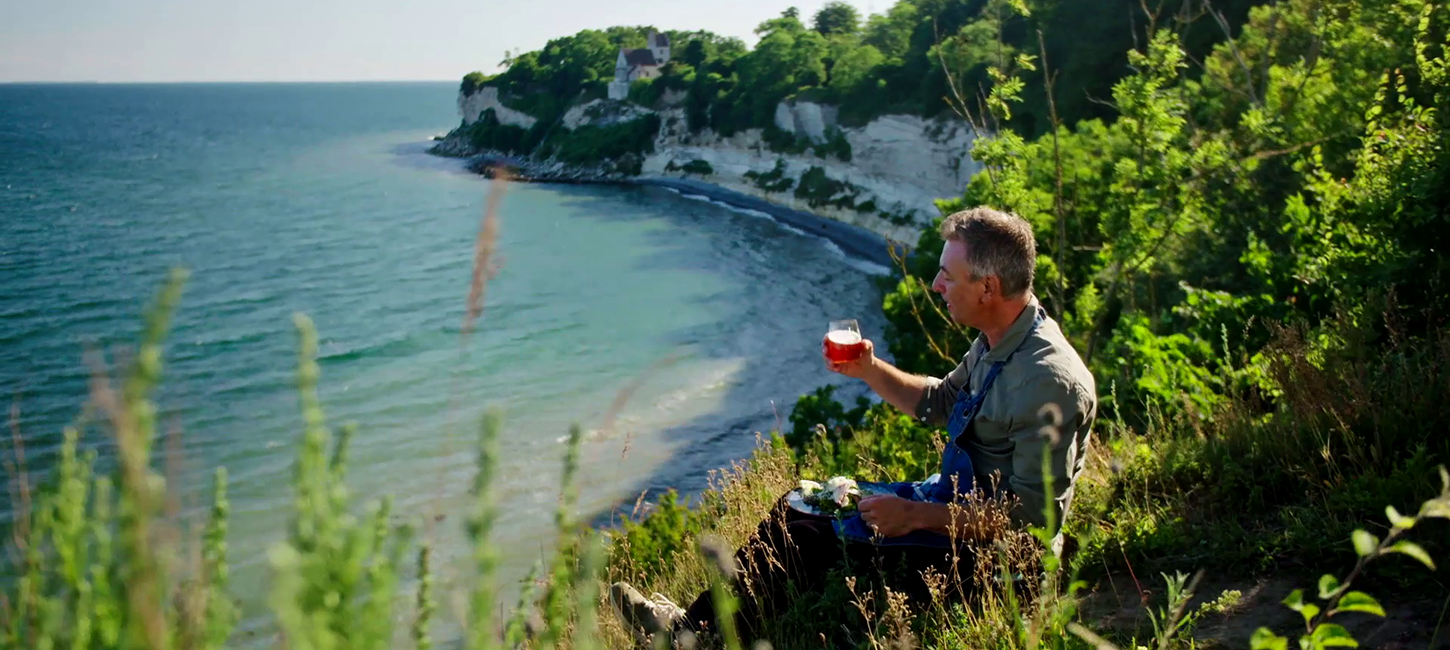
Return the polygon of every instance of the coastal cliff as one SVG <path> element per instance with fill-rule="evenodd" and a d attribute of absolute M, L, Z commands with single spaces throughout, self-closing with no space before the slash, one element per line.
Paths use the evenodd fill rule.
<path fill-rule="evenodd" d="M 681 109 L 663 111 L 664 122 L 653 153 L 644 159 L 643 174 L 657 176 L 690 176 L 769 201 L 872 230 L 891 239 L 913 243 L 923 227 L 939 214 L 934 201 L 959 196 L 980 165 L 970 158 L 971 131 L 964 123 L 943 118 L 934 120 L 908 115 L 884 115 L 860 127 L 839 126 L 834 105 L 786 101 L 777 106 L 775 128 L 793 139 L 794 149 L 771 140 L 765 129 L 749 129 L 725 138 L 709 130 L 690 134 Z M 689 174 L 692 168 L 706 173 Z"/>
<path fill-rule="evenodd" d="M 841 125 L 838 106 L 790 99 L 778 103 L 771 127 L 740 130 L 726 136 L 707 128 L 691 131 L 681 93 L 666 93 L 651 109 L 626 101 L 597 99 L 572 106 L 552 125 L 539 125 L 536 119 L 503 103 L 496 88 L 485 86 L 459 96 L 458 103 L 462 124 L 431 150 L 440 155 L 477 158 L 474 168 L 485 173 L 496 165 L 510 165 L 530 181 L 606 182 L 690 179 L 854 226 L 909 246 L 938 213 L 935 200 L 958 196 L 981 166 L 969 156 L 973 135 L 969 126 L 952 118 L 929 119 L 914 115 L 881 115 L 860 126 Z M 611 131 L 654 128 L 629 151 L 597 145 Z M 515 142 L 545 126 L 549 127 L 548 142 L 518 154 Z M 571 140 L 589 139 L 589 146 L 568 146 Z"/>

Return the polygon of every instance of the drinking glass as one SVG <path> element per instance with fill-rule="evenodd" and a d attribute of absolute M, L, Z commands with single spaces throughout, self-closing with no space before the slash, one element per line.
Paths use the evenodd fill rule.
<path fill-rule="evenodd" d="M 823 342 L 825 356 L 831 361 L 837 363 L 852 361 L 861 357 L 865 347 L 857 321 L 853 319 L 831 320 Z"/>

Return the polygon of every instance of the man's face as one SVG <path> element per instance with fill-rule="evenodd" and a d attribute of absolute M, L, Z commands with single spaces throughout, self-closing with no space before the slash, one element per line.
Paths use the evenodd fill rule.
<path fill-rule="evenodd" d="M 981 307 L 985 290 L 985 278 L 972 279 L 967 263 L 966 246 L 960 241 L 948 240 L 943 248 L 939 260 L 940 269 L 932 284 L 932 289 L 945 299 L 948 311 L 953 321 L 961 325 L 975 326 Z"/>

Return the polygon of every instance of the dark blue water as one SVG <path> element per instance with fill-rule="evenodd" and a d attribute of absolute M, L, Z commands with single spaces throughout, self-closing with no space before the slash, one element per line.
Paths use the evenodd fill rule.
<path fill-rule="evenodd" d="M 510 186 L 502 203 L 501 271 L 488 288 L 486 310 L 466 356 L 458 337 L 487 182 L 425 152 L 427 138 L 454 126 L 455 84 L 252 85 L 0 86 L 0 396 L 17 406 L 29 466 L 43 474 L 65 425 L 79 416 L 86 394 L 85 349 L 128 344 L 139 330 L 139 315 L 172 266 L 192 272 L 166 350 L 166 376 L 158 398 L 165 429 L 177 432 L 181 462 L 175 487 L 190 506 L 205 506 L 211 468 L 225 464 L 231 477 L 236 588 L 255 627 L 267 585 L 262 553 L 284 533 L 291 464 L 298 442 L 293 313 L 306 312 L 321 332 L 322 396 L 332 422 L 357 421 L 351 480 L 360 497 L 393 494 L 403 513 L 453 512 L 439 530 L 445 553 L 457 547 L 471 465 L 472 424 L 489 404 L 506 409 L 503 519 L 498 531 L 508 577 L 518 577 L 551 542 L 548 534 L 564 434 L 575 421 L 592 431 L 584 450 L 582 515 L 590 516 L 654 487 L 703 487 L 708 471 L 748 454 L 757 431 L 770 431 L 800 394 L 835 379 L 819 363 L 819 340 L 829 318 L 858 317 L 868 337 L 880 334 L 879 300 L 866 272 L 820 240 L 784 229 L 773 221 L 654 188 Z M 647 377 L 632 396 L 613 432 L 596 430 L 619 389 L 670 356 L 677 360 Z"/>

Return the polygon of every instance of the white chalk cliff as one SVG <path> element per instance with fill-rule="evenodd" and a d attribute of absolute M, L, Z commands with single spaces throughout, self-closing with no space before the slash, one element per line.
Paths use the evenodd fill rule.
<path fill-rule="evenodd" d="M 691 134 L 683 108 L 677 106 L 683 96 L 671 96 L 658 112 L 622 101 L 596 100 L 572 108 L 562 118 L 562 127 L 572 130 L 587 124 L 603 126 L 658 113 L 661 123 L 654 152 L 646 157 L 640 169 L 643 177 L 683 177 L 703 181 L 768 201 L 862 227 L 912 246 L 923 227 L 939 214 L 935 200 L 960 196 L 968 182 L 981 166 L 969 156 L 974 133 L 961 121 L 947 118 L 929 119 L 911 115 L 881 115 L 863 126 L 847 127 L 838 124 L 839 107 L 803 101 L 785 101 L 778 105 L 773 120 L 778 129 L 819 145 L 841 137 L 850 145 L 850 161 L 813 153 L 777 153 L 765 142 L 763 129 L 750 129 L 725 138 L 708 129 Z M 529 128 L 537 119 L 501 105 L 496 87 L 484 87 L 469 95 L 460 95 L 457 105 L 466 125 L 474 123 L 485 110 L 492 108 L 501 123 Z M 795 194 L 801 176 L 812 168 L 820 168 L 828 179 L 846 184 L 837 198 L 849 196 L 852 207 L 813 204 Z M 778 164 L 793 186 L 783 191 L 767 191 L 746 174 L 771 174 Z M 681 168 L 695 160 L 708 163 L 712 173 L 687 175 Z"/>
<path fill-rule="evenodd" d="M 646 176 L 684 176 L 683 172 L 669 172 L 697 159 L 709 163 L 713 173 L 698 179 L 773 202 L 860 226 L 913 246 L 922 228 L 938 215 L 935 199 L 958 197 L 981 166 L 969 156 L 973 137 L 971 129 L 959 121 L 946 119 L 930 120 L 911 115 L 881 115 L 862 127 L 839 127 L 836 107 L 806 102 L 783 102 L 776 107 L 775 124 L 782 130 L 822 144 L 838 129 L 852 148 L 849 163 L 834 157 L 773 152 L 763 140 L 762 129 L 751 129 L 724 139 L 710 130 L 690 134 L 682 110 L 674 109 L 661 112 L 662 125 L 654 153 L 645 160 L 642 171 Z M 867 212 L 832 206 L 812 205 L 795 195 L 795 186 L 782 192 L 769 192 L 758 187 L 745 173 L 770 174 L 778 160 L 784 164 L 784 178 L 799 179 L 810 167 L 818 167 L 831 179 L 854 187 L 856 205 L 872 202 L 877 210 Z M 910 223 L 894 223 L 881 212 L 910 217 Z"/>
<path fill-rule="evenodd" d="M 508 108 L 500 102 L 498 88 L 490 86 L 485 86 L 472 93 L 467 95 L 460 93 L 458 100 L 458 109 L 465 125 L 470 125 L 476 122 L 487 109 L 493 109 L 497 118 L 501 124 L 516 126 L 527 129 L 532 127 L 537 120 L 523 112 Z"/>

